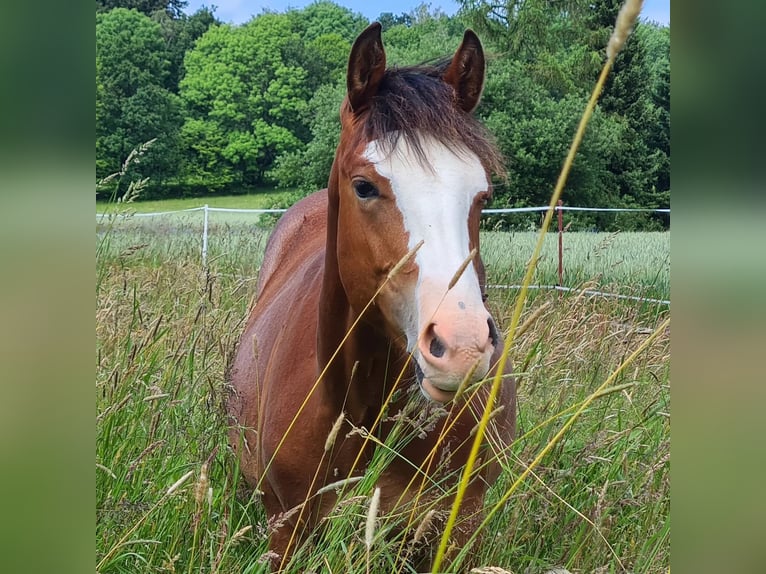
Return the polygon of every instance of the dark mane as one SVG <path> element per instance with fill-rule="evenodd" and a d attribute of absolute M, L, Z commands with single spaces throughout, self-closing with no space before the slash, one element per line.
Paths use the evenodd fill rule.
<path fill-rule="evenodd" d="M 422 136 L 430 136 L 458 153 L 466 148 L 476 154 L 490 172 L 502 176 L 505 172 L 502 157 L 492 138 L 482 125 L 470 114 L 464 112 L 455 105 L 455 95 L 452 87 L 440 79 L 451 60 L 447 60 L 436 64 L 387 69 L 381 81 L 377 93 L 372 100 L 364 122 L 364 135 L 369 141 L 380 140 L 390 149 L 394 147 L 399 137 L 403 137 L 415 151 L 420 161 L 427 163 L 422 147 Z"/>

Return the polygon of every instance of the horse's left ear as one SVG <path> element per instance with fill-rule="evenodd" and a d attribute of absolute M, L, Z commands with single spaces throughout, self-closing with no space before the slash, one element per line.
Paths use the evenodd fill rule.
<path fill-rule="evenodd" d="M 347 73 L 347 95 L 352 111 L 357 114 L 364 110 L 369 104 L 370 99 L 377 93 L 379 84 L 385 72 L 386 58 L 381 37 L 381 26 L 378 22 L 374 22 L 363 31 L 355 41 L 350 54 Z"/>
<path fill-rule="evenodd" d="M 461 109 L 469 113 L 473 111 L 479 103 L 483 87 L 485 72 L 485 59 L 482 46 L 478 36 L 469 28 L 464 34 L 463 40 L 443 75 L 443 80 L 454 88 L 458 104 Z"/>

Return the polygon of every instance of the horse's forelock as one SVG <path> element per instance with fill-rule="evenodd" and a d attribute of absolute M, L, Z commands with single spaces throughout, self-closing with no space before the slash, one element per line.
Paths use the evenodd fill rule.
<path fill-rule="evenodd" d="M 433 138 L 459 154 L 467 149 L 479 157 L 489 172 L 502 176 L 505 172 L 501 154 L 489 134 L 473 116 L 462 111 L 455 104 L 455 95 L 452 87 L 440 79 L 447 62 L 434 66 L 422 66 L 388 69 L 381 82 L 377 93 L 373 98 L 363 120 L 363 137 L 368 141 L 378 141 L 385 151 L 390 152 L 395 148 L 400 138 L 404 138 L 420 163 L 426 167 L 429 163 L 422 144 L 426 138 Z"/>

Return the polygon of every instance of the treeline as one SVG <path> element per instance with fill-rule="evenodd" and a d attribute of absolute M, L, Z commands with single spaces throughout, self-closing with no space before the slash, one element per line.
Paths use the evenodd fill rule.
<path fill-rule="evenodd" d="M 138 162 L 132 163 L 115 188 L 103 188 L 102 194 L 122 193 L 130 180 L 150 178 L 143 196 L 154 197 L 250 192 L 271 188 L 297 188 L 303 194 L 325 186 L 339 135 L 338 108 L 343 96 L 347 56 L 354 38 L 370 23 L 365 17 L 326 0 L 281 13 L 263 12 L 242 26 L 222 25 L 207 7 L 186 16 L 184 0 L 105 0 L 96 2 L 96 177 L 100 179 L 120 170 L 130 151 L 148 141 L 155 140 Z M 585 103 L 604 60 L 604 50 L 619 8 L 619 0 L 503 0 L 490 4 L 483 0 L 464 0 L 460 12 L 452 18 L 423 4 L 407 14 L 382 13 L 377 19 L 383 26 L 389 65 L 411 65 L 453 53 L 468 25 L 481 35 L 489 60 L 483 100 L 477 112 L 495 136 L 507 160 L 508 180 L 496 182 L 494 206 L 546 205 Z M 654 208 L 670 206 L 669 28 L 643 21 L 619 56 L 566 186 L 565 201 L 569 205 Z M 668 217 L 642 214 L 620 218 L 619 229 L 667 228 Z M 615 216 L 588 214 L 574 218 L 576 227 L 615 227 Z M 533 215 L 525 220 L 507 218 L 506 225 L 532 225 Z"/>

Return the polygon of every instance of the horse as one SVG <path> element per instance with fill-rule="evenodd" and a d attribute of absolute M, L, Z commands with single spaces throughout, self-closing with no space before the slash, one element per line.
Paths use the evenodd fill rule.
<path fill-rule="evenodd" d="M 293 550 L 310 535 L 338 501 L 334 492 L 321 488 L 342 478 L 362 475 L 375 447 L 360 428 L 385 441 L 393 423 L 380 412 L 396 413 L 415 403 L 415 411 L 435 413 L 435 424 L 423 424 L 418 437 L 401 446 L 397 456 L 377 479 L 382 514 L 418 497 L 420 477 L 457 476 L 468 458 L 477 421 L 486 407 L 494 410 L 491 429 L 500 449 L 511 443 L 515 432 L 516 385 L 508 367 L 494 405 L 487 405 L 490 382 L 505 343 L 486 304 L 484 267 L 479 252 L 479 221 L 482 208 L 491 197 L 491 174 L 503 172 L 501 156 L 489 135 L 473 115 L 484 85 L 485 57 L 478 36 L 468 29 L 453 57 L 437 64 L 387 69 L 380 24 L 374 22 L 355 39 L 347 64 L 347 92 L 340 109 L 341 133 L 327 188 L 298 201 L 281 217 L 268 241 L 257 285 L 257 297 L 229 366 L 229 438 L 247 485 L 258 490 L 271 524 L 269 544 L 273 567 L 286 564 Z M 499 465 L 489 456 L 469 483 L 460 509 L 464 527 L 455 529 L 453 543 L 464 546 L 481 515 L 485 490 L 499 476 Z M 455 495 L 436 501 L 443 517 Z M 432 546 L 419 558 L 421 567 L 433 561 Z"/>

